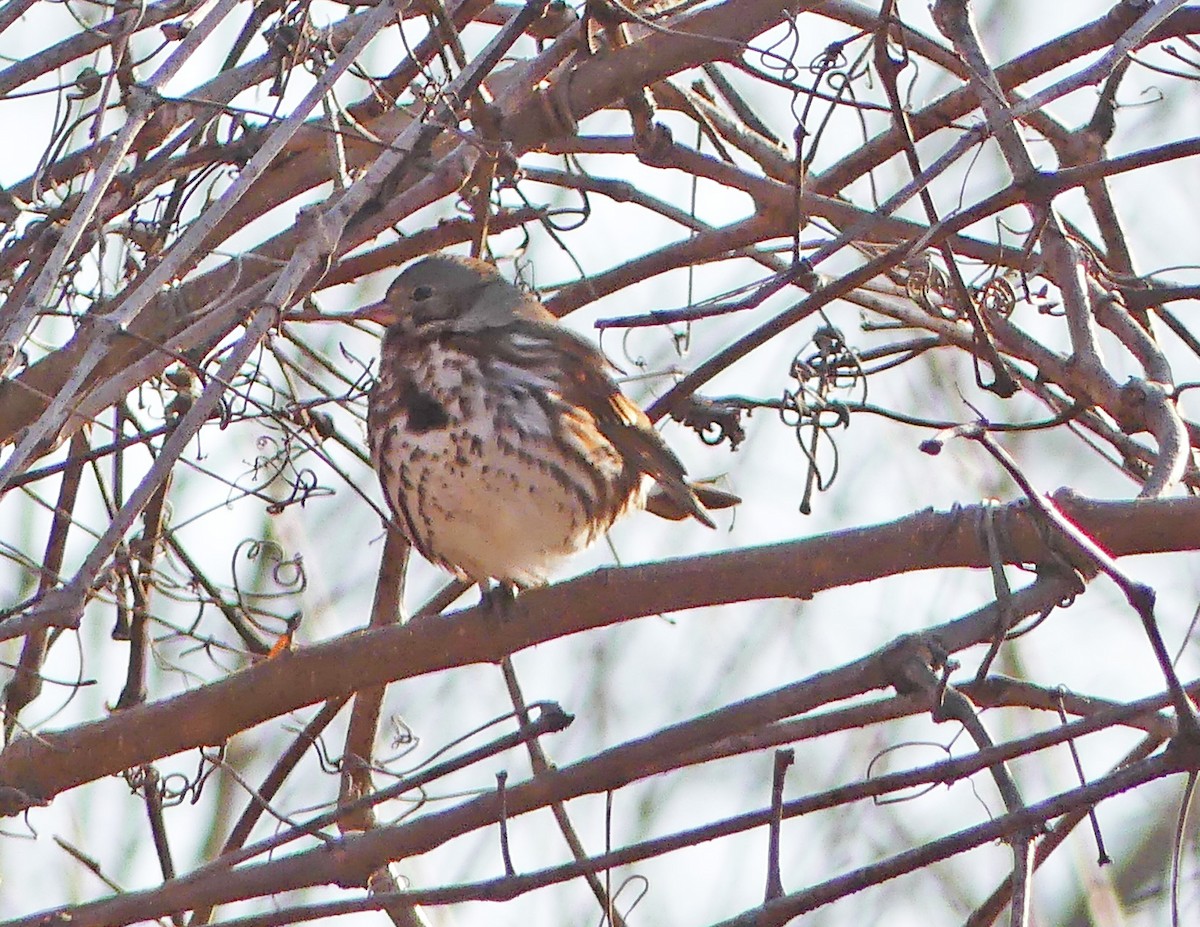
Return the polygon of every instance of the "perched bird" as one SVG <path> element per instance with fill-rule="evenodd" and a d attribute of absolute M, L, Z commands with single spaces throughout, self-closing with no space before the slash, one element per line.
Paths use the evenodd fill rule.
<path fill-rule="evenodd" d="M 654 429 L 643 411 L 620 392 L 600 351 L 564 327 L 537 301 L 504 279 L 493 265 L 474 259 L 437 253 L 408 266 L 390 286 L 384 299 L 353 314 L 385 326 L 377 381 L 369 396 L 367 427 L 372 460 L 399 528 L 426 559 L 484 587 L 492 578 L 508 589 L 541 584 L 555 563 L 590 544 L 623 514 L 646 503 L 648 482 L 655 481 L 650 508 L 670 518 L 692 517 L 712 527 L 697 492 L 716 508 L 739 501 L 735 496 L 687 483 L 683 465 Z"/>

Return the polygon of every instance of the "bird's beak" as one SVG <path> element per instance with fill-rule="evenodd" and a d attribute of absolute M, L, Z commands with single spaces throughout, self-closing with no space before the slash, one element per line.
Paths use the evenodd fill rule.
<path fill-rule="evenodd" d="M 395 323 L 399 317 L 395 307 L 386 300 L 382 300 L 364 306 L 348 314 L 347 318 L 354 321 L 362 320 L 371 321 L 386 327 Z"/>

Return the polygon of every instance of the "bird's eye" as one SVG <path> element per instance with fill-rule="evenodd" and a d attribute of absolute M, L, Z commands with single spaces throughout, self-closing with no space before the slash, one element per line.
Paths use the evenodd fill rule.
<path fill-rule="evenodd" d="M 424 301 L 432 297 L 434 291 L 432 287 L 425 285 L 415 287 L 411 294 L 411 298 L 417 302 Z"/>

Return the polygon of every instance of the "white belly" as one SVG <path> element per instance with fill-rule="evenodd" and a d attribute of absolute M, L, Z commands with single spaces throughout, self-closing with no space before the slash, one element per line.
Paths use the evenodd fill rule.
<path fill-rule="evenodd" d="M 414 486 L 409 495 L 409 510 L 429 554 L 478 583 L 489 578 L 510 579 L 526 586 L 542 583 L 554 563 L 589 544 L 594 538 L 586 523 L 586 511 L 579 497 L 581 476 L 560 468 L 536 465 L 533 460 L 509 455 L 496 439 L 472 443 L 458 430 L 420 436 L 409 451 L 409 459 L 403 470 Z"/>

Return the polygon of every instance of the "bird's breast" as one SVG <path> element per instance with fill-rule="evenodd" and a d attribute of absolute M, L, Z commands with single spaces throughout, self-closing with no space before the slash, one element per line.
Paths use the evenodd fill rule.
<path fill-rule="evenodd" d="M 631 472 L 617 451 L 596 429 L 588 412 L 562 402 L 552 371 L 433 346 L 385 359 L 383 375 L 372 394 L 368 419 L 373 457 L 391 506 L 414 543 L 428 557 L 476 580 L 492 577 L 527 583 L 540 581 L 554 562 L 591 542 L 634 500 L 641 486 L 640 476 Z"/>

